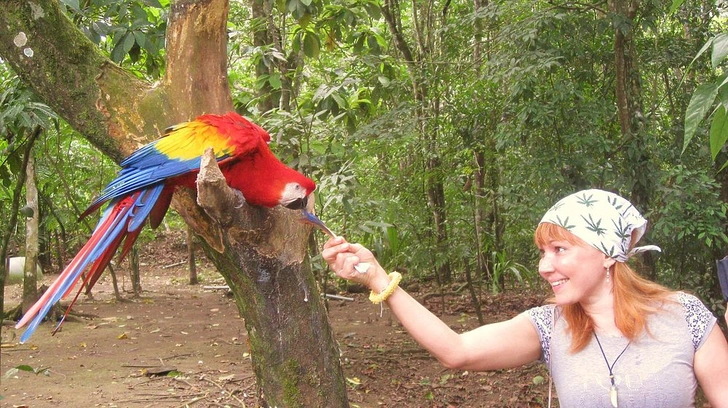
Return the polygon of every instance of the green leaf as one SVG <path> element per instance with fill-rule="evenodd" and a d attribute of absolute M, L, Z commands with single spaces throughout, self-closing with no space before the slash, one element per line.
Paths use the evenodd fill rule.
<path fill-rule="evenodd" d="M 442 375 L 440 379 L 440 384 L 441 386 L 446 384 L 449 380 L 453 378 L 453 375 L 449 373 Z"/>
<path fill-rule="evenodd" d="M 68 7 L 77 12 L 80 12 L 79 0 L 63 0 L 62 3 L 66 5 Z"/>
<path fill-rule="evenodd" d="M 672 4 L 669 10 L 670 15 L 671 14 L 675 12 L 684 2 L 684 0 L 673 0 Z"/>
<path fill-rule="evenodd" d="M 334 100 L 336 104 L 338 107 L 343 109 L 347 107 L 347 104 L 345 99 L 338 93 L 332 93 L 331 96 Z"/>
<path fill-rule="evenodd" d="M 711 107 L 718 92 L 718 87 L 716 83 L 700 84 L 692 96 L 686 112 L 685 121 L 685 131 L 684 142 L 682 152 L 684 152 L 695 133 L 699 124 Z"/>
<path fill-rule="evenodd" d="M 256 80 L 255 87 L 258 91 L 265 88 L 267 83 L 269 83 L 269 75 L 260 75 Z"/>
<path fill-rule="evenodd" d="M 710 149 L 713 160 L 715 160 L 718 154 L 728 139 L 728 124 L 726 110 L 725 106 L 720 105 L 713 114 L 710 131 Z"/>
<path fill-rule="evenodd" d="M 281 89 L 282 83 L 279 73 L 272 73 L 268 79 L 268 81 L 272 88 L 277 90 Z"/>
<path fill-rule="evenodd" d="M 129 34 L 128 32 L 123 40 L 123 48 L 125 53 L 127 53 L 131 50 L 134 45 L 136 40 L 135 41 L 134 35 Z"/>
<path fill-rule="evenodd" d="M 111 59 L 115 62 L 119 63 L 122 62 L 127 53 L 131 50 L 132 47 L 135 43 L 135 39 L 133 33 L 127 32 L 120 36 L 118 41 L 114 47 L 111 53 Z"/>
<path fill-rule="evenodd" d="M 310 13 L 305 13 L 298 21 L 299 25 L 303 28 L 305 29 L 309 24 L 311 22 L 312 16 Z"/>
<path fill-rule="evenodd" d="M 15 368 L 21 371 L 31 372 L 35 372 L 35 371 L 32 366 L 26 365 L 19 365 L 15 367 Z"/>
<path fill-rule="evenodd" d="M 720 63 L 725 59 L 728 54 L 728 34 L 722 33 L 723 34 L 716 35 L 713 40 L 713 45 L 711 58 L 711 62 L 713 69 L 717 68 Z"/>
<path fill-rule="evenodd" d="M 706 42 L 693 59 L 689 65 L 691 65 L 710 47 L 715 39 L 715 37 L 713 37 Z"/>
<path fill-rule="evenodd" d="M 159 8 L 163 8 L 162 4 L 157 0 L 143 0 L 143 3 L 149 6 Z"/>
<path fill-rule="evenodd" d="M 144 32 L 138 31 L 134 31 L 133 34 L 134 39 L 137 44 L 141 47 L 145 47 L 146 49 L 146 36 Z"/>
<path fill-rule="evenodd" d="M 287 4 L 287 8 L 288 12 L 293 13 L 295 12 L 298 6 L 299 2 L 298 0 L 289 0 Z"/>
<path fill-rule="evenodd" d="M 713 39 L 713 51 L 710 58 L 710 62 L 714 69 L 718 67 L 728 54 L 728 34 L 723 33 L 716 35 Z"/>
<path fill-rule="evenodd" d="M 303 39 L 303 49 L 304 53 L 307 57 L 314 58 L 318 57 L 320 50 L 320 44 L 318 36 L 316 34 L 309 32 L 305 32 Z"/>

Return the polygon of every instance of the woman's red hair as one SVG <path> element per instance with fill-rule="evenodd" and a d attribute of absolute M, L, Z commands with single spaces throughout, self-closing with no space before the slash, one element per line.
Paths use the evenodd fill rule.
<path fill-rule="evenodd" d="M 648 331 L 647 320 L 649 315 L 658 311 L 661 304 L 669 298 L 674 292 L 665 287 L 641 277 L 625 263 L 616 261 L 611 272 L 613 284 L 615 325 L 632 342 L 644 331 Z M 572 337 L 571 351 L 575 353 L 586 347 L 593 337 L 594 329 L 593 323 L 580 304 L 577 303 L 563 306 L 563 315 L 566 320 L 569 331 Z M 540 248 L 553 241 L 565 241 L 575 245 L 590 246 L 589 244 L 562 227 L 551 223 L 541 223 L 535 231 L 534 242 Z"/>

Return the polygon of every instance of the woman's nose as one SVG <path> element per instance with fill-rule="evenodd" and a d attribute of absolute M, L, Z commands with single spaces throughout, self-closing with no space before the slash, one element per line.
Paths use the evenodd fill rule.
<path fill-rule="evenodd" d="M 549 256 L 545 255 L 540 258 L 538 266 L 538 272 L 541 274 L 545 274 L 550 273 L 554 271 L 553 265 Z"/>

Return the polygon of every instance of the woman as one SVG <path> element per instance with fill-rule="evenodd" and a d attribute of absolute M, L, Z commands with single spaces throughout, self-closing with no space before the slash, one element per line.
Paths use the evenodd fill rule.
<path fill-rule="evenodd" d="M 483 326 L 459 335 L 398 286 L 400 275 L 396 273 L 387 274 L 370 251 L 358 244 L 350 244 L 340 237 L 329 240 L 324 246 L 323 257 L 337 276 L 366 285 L 372 290 L 370 298 L 375 304 L 384 301 L 414 339 L 448 368 L 463 370 L 493 370 L 516 367 L 540 359 L 548 365 L 562 407 L 665 407 L 693 407 L 698 383 L 714 408 L 728 407 L 728 345 L 713 316 L 696 297 L 680 292 L 674 292 L 638 276 L 625 262 L 632 254 L 648 250 L 660 250 L 654 246 L 632 248 L 644 233 L 647 222 L 629 202 L 616 194 L 600 190 L 585 190 L 563 198 L 545 214 L 535 233 L 535 242 L 540 250 L 539 273 L 551 286 L 554 294 L 551 304 L 531 309 L 509 320 Z M 363 274 L 360 263 L 369 263 L 370 267 Z"/>

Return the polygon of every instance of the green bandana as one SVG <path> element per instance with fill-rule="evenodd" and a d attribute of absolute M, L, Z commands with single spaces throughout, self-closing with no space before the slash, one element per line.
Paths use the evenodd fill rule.
<path fill-rule="evenodd" d="M 634 254 L 651 250 L 661 251 L 659 247 L 651 245 L 630 249 L 631 245 L 636 244 L 645 232 L 647 222 L 629 201 L 613 193 L 596 189 L 579 191 L 562 199 L 549 209 L 543 217 L 540 223 L 551 223 L 562 227 L 617 261 L 624 262 Z M 632 243 L 632 231 L 636 232 Z"/>

